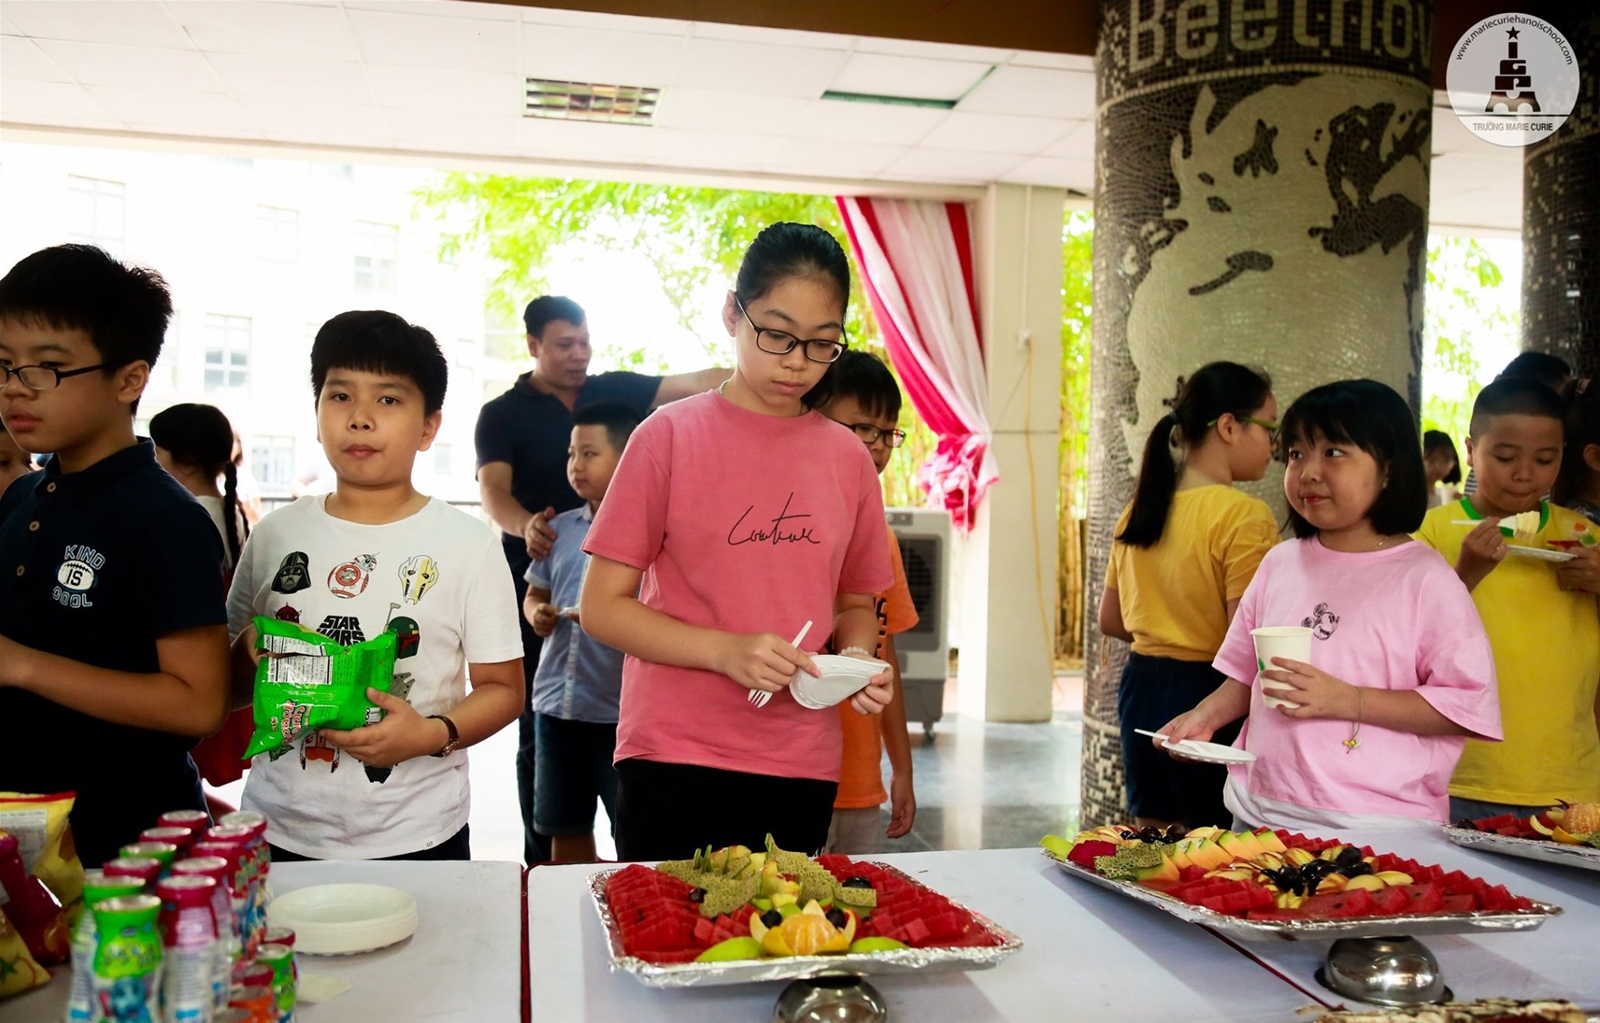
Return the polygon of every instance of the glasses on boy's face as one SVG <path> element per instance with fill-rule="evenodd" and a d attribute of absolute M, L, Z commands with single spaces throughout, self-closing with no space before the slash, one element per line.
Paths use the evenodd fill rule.
<path fill-rule="evenodd" d="M 1280 425 L 1279 421 L 1272 421 L 1246 416 L 1237 416 L 1236 420 L 1243 423 L 1258 425 L 1267 430 L 1270 440 L 1275 444 L 1278 439 Z M 1207 424 L 1207 428 L 1215 427 L 1221 418 L 1210 420 Z"/>
<path fill-rule="evenodd" d="M 0 387 L 6 386 L 14 375 L 24 386 L 37 391 L 49 390 L 58 387 L 62 380 L 106 368 L 103 363 L 72 370 L 64 371 L 50 366 L 38 365 L 14 366 L 0 366 Z"/>
<path fill-rule="evenodd" d="M 828 364 L 837 361 L 848 346 L 845 342 L 823 339 L 802 339 L 784 331 L 761 327 L 756 325 L 741 301 L 735 296 L 736 303 L 754 330 L 757 345 L 759 349 L 770 354 L 783 355 L 790 353 L 796 346 L 802 346 L 804 357 L 813 362 Z"/>
<path fill-rule="evenodd" d="M 858 438 L 868 445 L 874 445 L 881 438 L 886 445 L 891 448 L 898 448 L 905 443 L 907 436 L 905 431 L 898 429 L 884 430 L 867 423 L 844 424 L 855 433 Z"/>

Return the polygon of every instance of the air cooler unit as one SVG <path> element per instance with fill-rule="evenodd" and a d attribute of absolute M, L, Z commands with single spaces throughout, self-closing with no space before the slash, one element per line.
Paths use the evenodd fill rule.
<path fill-rule="evenodd" d="M 927 741 L 932 742 L 934 723 L 942 718 L 949 659 L 947 574 L 950 554 L 950 520 L 947 511 L 929 509 L 893 508 L 886 511 L 887 520 L 897 538 L 910 593 L 920 619 L 918 625 L 894 638 L 899 659 L 908 721 L 921 721 Z"/>

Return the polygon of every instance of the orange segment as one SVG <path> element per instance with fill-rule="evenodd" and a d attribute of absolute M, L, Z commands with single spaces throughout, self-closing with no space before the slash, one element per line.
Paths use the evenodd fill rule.
<path fill-rule="evenodd" d="M 791 917 L 778 929 L 783 932 L 784 943 L 798 955 L 815 955 L 838 936 L 838 930 L 823 916 L 804 913 Z"/>

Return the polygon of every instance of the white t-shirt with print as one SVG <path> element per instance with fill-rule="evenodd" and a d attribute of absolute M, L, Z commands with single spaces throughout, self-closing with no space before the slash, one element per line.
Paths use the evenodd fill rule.
<path fill-rule="evenodd" d="M 230 630 L 236 636 L 258 615 L 291 619 L 344 645 L 375 638 L 388 628 L 401 636 L 391 692 L 406 698 L 421 715 L 446 713 L 466 697 L 467 663 L 495 663 L 521 658 L 522 651 L 514 584 L 497 535 L 486 524 L 436 499 L 407 519 L 377 526 L 334 518 L 325 511 L 326 495 L 307 496 L 264 517 L 247 541 L 233 579 L 228 602 Z M 324 859 L 381 858 L 429 849 L 454 836 L 467 822 L 470 809 L 467 754 L 412 758 L 386 773 L 365 766 L 323 742 L 315 732 L 274 761 L 269 753 L 256 756 L 248 775 L 241 806 L 268 815 L 268 841 L 301 855 Z"/>

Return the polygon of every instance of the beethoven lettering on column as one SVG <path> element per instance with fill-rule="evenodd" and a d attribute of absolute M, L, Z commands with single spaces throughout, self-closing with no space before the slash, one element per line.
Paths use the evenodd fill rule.
<path fill-rule="evenodd" d="M 1207 361 L 1227 359 L 1268 369 L 1281 403 L 1322 382 L 1355 375 L 1383 380 L 1418 402 L 1427 225 L 1433 11 L 1428 0 L 1106 0 L 1097 51 L 1097 177 L 1094 270 L 1094 407 L 1091 430 L 1090 600 L 1097 601 L 1115 519 L 1132 492 L 1134 457 L 1182 376 Z M 1114 718 L 1117 666 L 1101 662 L 1099 636 L 1089 637 L 1090 703 Z M 1102 798 L 1119 810 L 1121 795 L 1106 777 L 1091 791 L 1091 746 L 1116 740 L 1101 729 L 1103 741 L 1086 734 L 1085 818 Z"/>

